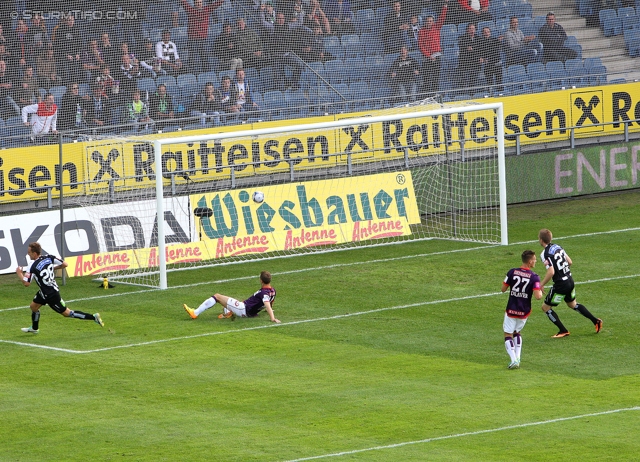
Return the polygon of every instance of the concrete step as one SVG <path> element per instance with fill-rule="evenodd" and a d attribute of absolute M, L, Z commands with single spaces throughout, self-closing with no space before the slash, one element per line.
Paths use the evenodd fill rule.
<path fill-rule="evenodd" d="M 640 80 L 640 58 L 630 58 L 625 48 L 623 36 L 604 37 L 602 30 L 597 27 L 587 27 L 585 18 L 579 16 L 576 6 L 576 0 L 529 0 L 533 5 L 533 16 L 544 16 L 552 10 L 556 16 L 556 22 L 562 25 L 568 36 L 575 36 L 582 47 L 583 57 L 599 57 L 607 68 L 609 79 L 624 78 L 628 81 Z"/>
<path fill-rule="evenodd" d="M 626 55 L 627 53 L 624 47 L 624 43 L 620 44 L 617 40 L 612 40 L 608 38 L 592 38 L 588 39 L 578 39 L 578 41 L 582 47 L 583 54 L 587 51 L 599 51 L 603 57 L 606 56 L 611 56 Z"/>
<path fill-rule="evenodd" d="M 628 57 L 625 59 L 616 59 L 609 57 L 601 57 L 602 63 L 607 69 L 607 73 L 610 74 L 615 73 L 615 74 L 631 72 L 639 72 L 636 66 L 633 66 L 630 60 L 633 59 Z"/>
<path fill-rule="evenodd" d="M 609 40 L 611 37 L 604 37 L 602 31 L 598 28 L 588 28 L 583 26 L 583 27 L 574 28 L 570 29 L 565 29 L 566 34 L 575 36 L 578 40 L 578 41 L 582 46 L 582 40 L 595 39 Z"/>

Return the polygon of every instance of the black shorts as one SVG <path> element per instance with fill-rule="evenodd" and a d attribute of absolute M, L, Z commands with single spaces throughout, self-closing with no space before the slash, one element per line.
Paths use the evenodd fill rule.
<path fill-rule="evenodd" d="M 559 305 L 563 301 L 567 304 L 575 300 L 575 285 L 572 279 L 561 284 L 555 284 L 548 293 L 545 299 L 544 303 L 548 306 L 554 307 Z"/>
<path fill-rule="evenodd" d="M 67 308 L 65 302 L 61 298 L 59 293 L 45 297 L 38 291 L 33 300 L 36 303 L 40 305 L 48 305 L 55 311 L 61 315 Z"/>

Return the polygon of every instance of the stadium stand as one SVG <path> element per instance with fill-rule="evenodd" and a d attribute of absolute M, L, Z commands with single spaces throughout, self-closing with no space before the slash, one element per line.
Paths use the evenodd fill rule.
<path fill-rule="evenodd" d="M 355 33 L 329 34 L 315 28 L 312 20 L 302 16 L 301 24 L 290 23 L 300 31 L 301 43 L 316 50 L 317 60 L 301 63 L 303 69 L 298 87 L 279 90 L 283 76 L 275 75 L 270 49 L 269 33 L 261 29 L 254 0 L 227 0 L 211 14 L 206 41 L 210 48 L 222 31 L 224 21 L 236 26 L 237 18 L 245 18 L 248 28 L 255 32 L 262 47 L 262 56 L 252 60 L 256 67 L 247 67 L 245 72 L 255 98 L 263 112 L 250 119 L 273 120 L 340 112 L 383 108 L 399 102 L 390 87 L 387 77 L 390 64 L 398 57 L 398 52 L 384 54 L 382 21 L 393 9 L 381 1 L 353 1 Z M 601 9 L 595 0 L 576 0 L 574 8 L 569 8 L 559 0 L 546 0 L 536 3 L 523 0 L 492 0 L 488 8 L 494 20 L 477 23 L 478 35 L 484 26 L 489 26 L 493 37 L 501 37 L 508 28 L 511 15 L 519 17 L 519 26 L 525 35 L 535 35 L 545 22 L 546 13 L 552 9 L 568 34 L 565 46 L 576 51 L 577 57 L 566 62 L 537 63 L 504 68 L 504 88 L 487 86 L 482 74 L 477 88 L 457 88 L 458 40 L 468 23 L 447 22 L 440 31 L 441 65 L 438 93 L 447 100 L 505 94 L 517 94 L 548 91 L 568 86 L 583 87 L 637 78 L 622 61 L 621 56 L 640 57 L 640 20 L 635 6 Z M 190 99 L 209 81 L 218 87 L 223 76 L 236 77 L 233 69 L 224 68 L 214 49 L 206 60 L 210 70 L 203 73 L 204 63 L 190 61 L 187 15 L 179 1 L 148 2 L 145 17 L 129 30 L 118 25 L 82 20 L 76 22 L 82 41 L 80 48 L 107 27 L 116 45 L 128 40 L 131 57 L 135 60 L 149 59 L 149 69 L 144 68 L 135 84 L 145 99 L 154 94 L 159 84 L 164 84 L 175 105 L 177 116 L 185 118 L 163 127 L 164 131 L 195 128 L 196 121 L 188 119 Z M 183 70 L 173 75 L 164 74 L 160 61 L 143 55 L 142 46 L 147 39 L 154 44 L 161 41 L 163 30 L 168 30 L 186 64 Z M 12 30 L 0 35 L 0 59 L 6 60 L 14 82 L 21 78 L 23 69 L 10 58 L 23 36 L 15 31 L 19 21 L 12 21 Z M 2 114 L 0 132 L 26 143 L 24 125 L 15 123 L 19 114 L 10 108 Z M 69 81 L 61 85 L 39 89 L 40 98 L 50 90 L 59 106 Z M 46 33 L 42 46 L 47 47 L 55 28 L 63 25 L 60 21 L 49 18 L 43 22 Z M 396 44 L 410 46 L 410 56 L 422 63 L 424 57 L 407 36 L 406 42 Z M 80 96 L 91 97 L 92 82 L 79 78 Z M 419 12 L 418 23 L 423 24 L 429 14 L 437 18 L 434 8 L 426 7 Z M 54 41 L 53 45 L 59 67 L 74 65 L 62 60 Z M 113 134 L 131 131 L 131 126 L 108 128 Z M 223 119 L 225 124 L 243 122 L 236 114 Z M 237 53 L 244 58 L 250 57 L 255 50 L 238 49 Z M 624 50 L 609 40 L 617 36 L 624 40 Z M 588 19 L 596 17 L 596 27 L 587 27 Z M 298 44 L 291 43 L 291 53 L 296 54 Z M 26 29 L 32 28 L 32 21 L 25 20 Z M 303 27 L 309 27 L 310 34 L 303 35 Z M 111 73 L 116 76 L 119 70 L 112 67 Z"/>

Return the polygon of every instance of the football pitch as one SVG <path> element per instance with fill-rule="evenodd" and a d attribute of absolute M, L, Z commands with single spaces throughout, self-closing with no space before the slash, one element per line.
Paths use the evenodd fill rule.
<path fill-rule="evenodd" d="M 37 289 L 22 287 L 15 274 L 0 277 L 0 411 L 0 461 L 305 461 L 458 461 L 637 460 L 640 449 L 640 309 L 640 190 L 625 193 L 509 207 L 509 247 L 436 240 L 169 273 L 170 290 L 156 291 L 121 285 L 107 291 L 88 278 L 71 279 L 60 289 L 70 308 L 102 315 L 105 325 L 65 318 L 44 307 L 37 336 L 20 332 L 31 323 L 27 306 Z M 510 371 L 501 327 L 507 296 L 499 291 L 507 270 L 520 264 L 520 253 L 528 248 L 540 255 L 537 232 L 548 227 L 572 259 L 578 300 L 605 323 L 598 335 L 590 321 L 563 305 L 556 310 L 572 335 L 552 340 L 557 330 L 541 311 L 538 300 L 524 330 L 521 369 Z M 183 302 L 194 308 L 215 292 L 243 299 L 259 288 L 258 273 L 264 269 L 271 271 L 278 295 L 273 310 L 283 324 L 271 324 L 264 312 L 256 319 L 218 320 L 219 305 L 192 321 L 182 308 Z M 534 271 L 545 274 L 540 260 Z"/>

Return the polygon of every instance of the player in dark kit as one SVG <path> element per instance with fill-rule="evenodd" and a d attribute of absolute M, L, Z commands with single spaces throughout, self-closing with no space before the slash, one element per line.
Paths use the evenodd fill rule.
<path fill-rule="evenodd" d="M 531 301 L 533 296 L 539 301 L 542 297 L 542 292 L 539 276 L 532 271 L 536 263 L 536 254 L 530 250 L 525 250 L 521 257 L 523 263 L 521 267 L 509 270 L 502 284 L 502 293 L 510 288 L 510 292 L 503 323 L 503 328 L 505 339 L 505 347 L 511 361 L 508 369 L 519 369 L 522 344 L 522 338 L 520 333 L 525 324 L 531 312 Z"/>
<path fill-rule="evenodd" d="M 552 279 L 554 285 L 545 298 L 542 309 L 550 320 L 558 327 L 560 331 L 552 338 L 562 338 L 571 334 L 559 319 L 553 308 L 557 306 L 563 301 L 571 308 L 590 320 L 594 324 L 596 333 L 601 332 L 603 321 L 591 314 L 585 306 L 576 302 L 575 286 L 570 269 L 572 261 L 562 247 L 552 242 L 552 232 L 546 228 L 539 231 L 539 243 L 544 249 L 541 254 L 541 258 L 547 270 L 541 284 L 543 288 Z"/>
<path fill-rule="evenodd" d="M 195 310 L 189 307 L 185 304 L 182 306 L 192 319 L 196 319 L 201 313 L 214 306 L 218 301 L 223 307 L 223 312 L 218 317 L 219 319 L 230 318 L 234 316 L 243 317 L 256 317 L 264 309 L 268 314 L 271 322 L 280 323 L 274 316 L 272 307 L 276 296 L 276 291 L 271 285 L 271 274 L 267 271 L 260 272 L 261 288 L 243 302 L 237 300 L 228 296 L 217 294 L 207 299 Z"/>
<path fill-rule="evenodd" d="M 35 281 L 40 288 L 30 305 L 32 322 L 31 327 L 21 328 L 22 332 L 37 334 L 39 330 L 40 307 L 47 304 L 55 311 L 63 316 L 68 317 L 87 320 L 92 320 L 104 328 L 104 324 L 99 314 L 100 313 L 90 314 L 79 311 L 69 310 L 60 295 L 59 289 L 55 280 L 54 270 L 68 267 L 66 263 L 57 257 L 50 255 L 41 255 L 42 249 L 39 243 L 35 242 L 29 244 L 27 254 L 31 260 L 34 260 L 27 272 L 25 272 L 19 267 L 15 270 L 25 287 L 29 287 L 32 281 Z"/>

